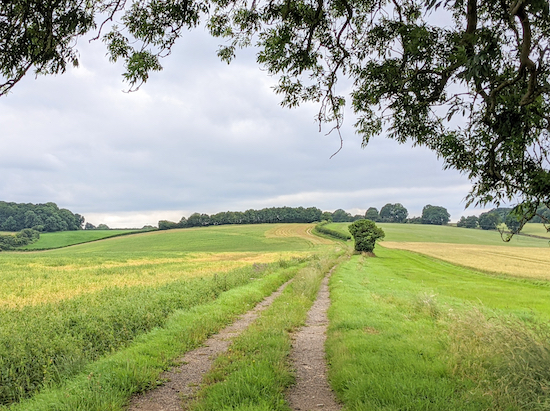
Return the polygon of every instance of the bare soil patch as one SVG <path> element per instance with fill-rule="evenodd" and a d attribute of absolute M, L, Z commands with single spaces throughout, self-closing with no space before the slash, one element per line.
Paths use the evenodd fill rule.
<path fill-rule="evenodd" d="M 289 280 L 276 291 L 233 323 L 205 341 L 204 346 L 198 348 L 185 354 L 179 361 L 182 365 L 162 374 L 160 378 L 167 381 L 165 384 L 155 389 L 136 396 L 131 401 L 128 411 L 175 411 L 184 410 L 185 404 L 191 401 L 199 387 L 204 374 L 210 370 L 213 362 L 218 355 L 227 351 L 233 339 L 243 331 L 281 294 L 284 288 L 293 280 Z"/>
<path fill-rule="evenodd" d="M 329 290 L 328 286 L 329 274 L 323 280 L 317 299 L 310 310 L 304 327 L 297 331 L 293 337 L 294 341 L 291 357 L 296 370 L 297 381 L 295 386 L 290 389 L 287 396 L 290 405 L 293 410 L 302 411 L 321 410 L 336 411 L 342 409 L 327 381 L 327 370 L 324 347 L 328 322 L 327 311 L 330 305 Z"/>

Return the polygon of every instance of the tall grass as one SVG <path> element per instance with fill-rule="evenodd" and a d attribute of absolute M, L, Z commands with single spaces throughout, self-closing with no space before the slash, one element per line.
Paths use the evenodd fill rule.
<path fill-rule="evenodd" d="M 332 306 L 329 312 L 330 323 L 327 344 L 327 353 L 330 364 L 330 377 L 333 387 L 347 410 L 470 411 L 493 410 L 549 410 L 550 352 L 550 327 L 544 323 L 548 317 L 548 288 L 524 281 L 514 281 L 486 276 L 422 257 L 389 250 L 379 250 L 378 257 L 367 258 L 355 256 L 336 270 L 331 279 Z M 536 312 L 529 309 L 529 298 L 543 310 Z"/>
<path fill-rule="evenodd" d="M 474 308 L 468 311 L 451 315 L 449 321 L 450 351 L 452 355 L 456 373 L 462 377 L 475 381 L 486 396 L 492 398 L 494 410 L 510 410 L 541 411 L 550 409 L 550 327 L 548 323 L 522 321 L 513 316 L 504 316 L 494 312 Z"/>
<path fill-rule="evenodd" d="M 263 277 L 284 266 L 295 266 L 299 260 L 268 265 L 256 265 L 212 277 L 177 281 L 157 287 L 115 287 L 55 303 L 44 304 L 0 311 L 0 404 L 8 404 L 33 395 L 43 387 L 55 385 L 82 370 L 86 364 L 127 345 L 137 336 L 144 334 L 156 327 L 162 327 L 171 313 L 212 301 L 224 292 Z"/>

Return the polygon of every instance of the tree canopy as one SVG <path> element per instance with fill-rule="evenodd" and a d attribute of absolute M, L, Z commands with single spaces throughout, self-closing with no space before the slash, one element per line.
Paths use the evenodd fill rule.
<path fill-rule="evenodd" d="M 349 230 L 355 241 L 355 250 L 359 252 L 373 252 L 376 242 L 384 238 L 385 234 L 383 230 L 377 226 L 373 221 L 366 219 L 354 221 L 349 227 Z"/>
<path fill-rule="evenodd" d="M 423 208 L 422 213 L 421 222 L 424 224 L 443 225 L 447 224 L 450 220 L 450 215 L 445 207 L 438 206 L 427 205 Z"/>
<path fill-rule="evenodd" d="M 400 142 L 428 147 L 443 159 L 446 168 L 453 168 L 467 175 L 473 184 L 467 204 L 515 203 L 520 226 L 533 217 L 541 205 L 550 205 L 549 135 L 550 111 L 550 12 L 547 0 L 268 0 L 14 0 L 0 3 L 0 93 L 5 95 L 28 71 L 44 74 L 64 72 L 68 64 L 79 64 L 75 39 L 87 33 L 104 41 L 111 61 L 124 61 L 124 77 L 130 88 L 139 87 L 153 71 L 161 70 L 161 57 L 168 55 L 175 41 L 189 29 L 204 21 L 212 35 L 226 40 L 218 52 L 221 59 L 230 62 L 239 47 L 258 46 L 257 60 L 269 73 L 280 77 L 276 92 L 282 94 L 282 104 L 291 107 L 310 101 L 319 102 L 318 122 L 335 122 L 337 130 L 342 123 L 345 103 L 350 103 L 356 117 L 356 129 L 366 145 L 372 137 L 384 133 Z M 352 85 L 350 96 L 339 95 L 337 81 L 343 77 L 350 80 Z"/>
<path fill-rule="evenodd" d="M 57 231 L 78 230 L 82 229 L 85 220 L 84 217 L 78 214 L 73 214 L 69 209 L 60 209 L 56 204 L 51 202 L 43 204 L 17 203 L 0 201 L 0 231 L 18 231 L 29 228 L 39 231 L 53 232 Z"/>

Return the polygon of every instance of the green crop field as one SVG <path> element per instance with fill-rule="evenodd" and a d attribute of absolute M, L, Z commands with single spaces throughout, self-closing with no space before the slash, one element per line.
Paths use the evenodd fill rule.
<path fill-rule="evenodd" d="M 544 248 L 549 246 L 548 240 L 522 236 L 514 236 L 508 244 L 503 241 L 499 231 L 488 230 L 460 228 L 452 226 L 441 226 L 433 225 L 378 223 L 376 224 L 385 231 L 386 236 L 384 241 L 395 242 L 425 242 L 480 245 L 493 245 L 509 247 L 539 247 Z M 331 223 L 326 227 L 343 232 L 347 232 L 347 226 L 351 223 Z M 543 229 L 543 224 L 527 224 L 527 233 L 542 233 Z"/>
<path fill-rule="evenodd" d="M 98 240 L 113 237 L 135 233 L 139 233 L 139 230 L 80 230 L 76 231 L 67 231 L 48 233 L 41 233 L 39 240 L 34 243 L 28 245 L 21 248 L 21 250 L 41 250 L 59 248 Z"/>
<path fill-rule="evenodd" d="M 165 324 L 173 313 L 210 303 L 227 291 L 253 285 L 257 278 L 275 278 L 271 288 L 263 290 L 264 294 L 296 271 L 311 255 L 331 247 L 331 243 L 314 236 L 308 231 L 314 225 L 283 225 L 284 229 L 276 225 L 230 226 L 152 232 L 120 236 L 48 251 L 0 253 L 0 310 L 0 405 L 12 403 L 31 396 L 42 387 L 55 387 L 82 371 L 93 361 L 109 353 L 122 349 L 137 337 Z M 49 245 L 60 245 L 67 237 L 51 235 Z M 252 299 L 262 298 L 256 293 Z"/>
<path fill-rule="evenodd" d="M 543 224 L 541 224 L 527 223 L 522 230 L 523 234 L 540 236 L 543 237 L 550 238 L 550 233 Z"/>

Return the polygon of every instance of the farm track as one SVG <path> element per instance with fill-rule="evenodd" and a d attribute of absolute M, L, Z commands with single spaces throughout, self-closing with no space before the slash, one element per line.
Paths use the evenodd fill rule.
<path fill-rule="evenodd" d="M 203 346 L 189 352 L 180 359 L 181 365 L 162 374 L 159 379 L 168 380 L 164 385 L 142 394 L 136 396 L 131 400 L 128 411 L 179 411 L 184 410 L 185 405 L 191 402 L 199 388 L 204 374 L 210 370 L 215 359 L 219 355 L 227 351 L 233 339 L 240 335 L 248 326 L 256 320 L 261 312 L 268 308 L 271 304 L 283 291 L 292 279 L 284 284 L 268 297 L 258 304 L 251 310 L 239 317 L 236 321 L 205 341 Z"/>
<path fill-rule="evenodd" d="M 309 312 L 305 326 L 298 330 L 293 337 L 293 349 L 291 353 L 291 359 L 296 370 L 297 378 L 296 385 L 289 390 L 287 398 L 292 410 L 299 411 L 323 410 L 328 411 L 336 411 L 341 409 L 337 402 L 334 393 L 327 382 L 327 370 L 324 347 L 328 322 L 327 311 L 330 305 L 330 298 L 328 284 L 331 271 L 323 280 L 317 298 Z"/>

